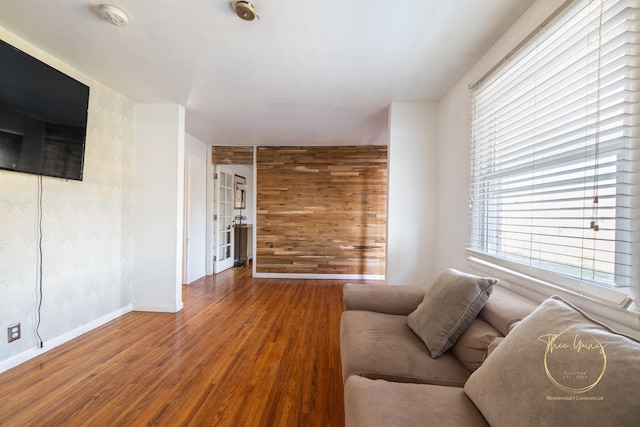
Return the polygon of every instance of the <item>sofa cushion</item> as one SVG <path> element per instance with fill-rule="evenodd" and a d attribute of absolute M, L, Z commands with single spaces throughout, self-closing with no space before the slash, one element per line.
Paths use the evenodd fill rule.
<path fill-rule="evenodd" d="M 616 332 L 607 326 L 592 319 L 581 311 L 558 297 L 552 297 L 543 302 L 531 315 L 519 322 L 490 355 L 480 368 L 473 373 L 465 386 L 465 391 L 492 426 L 512 426 L 517 419 L 520 426 L 557 425 L 592 425 L 595 419 L 607 425 L 636 425 L 640 419 L 640 401 L 636 392 L 640 375 L 640 342 Z M 515 395 L 525 405 L 511 405 Z"/>
<path fill-rule="evenodd" d="M 343 380 L 354 374 L 393 381 L 440 384 L 462 387 L 471 373 L 449 352 L 437 360 L 431 358 L 425 345 L 407 326 L 406 316 L 354 310 L 342 312 L 340 334 L 340 342 Z"/>
<path fill-rule="evenodd" d="M 487 357 L 493 352 L 504 339 L 504 337 L 498 337 L 493 340 L 490 343 L 487 349 Z"/>
<path fill-rule="evenodd" d="M 499 332 L 492 326 L 480 318 L 476 318 L 465 332 L 460 336 L 455 344 L 450 350 L 470 372 L 476 371 L 487 357 L 490 347 L 500 336 Z"/>
<path fill-rule="evenodd" d="M 343 288 L 343 302 L 345 310 L 364 310 L 392 314 L 400 314 L 407 315 L 414 311 L 423 299 L 425 292 L 425 287 L 407 286 L 381 285 L 346 283 Z"/>
<path fill-rule="evenodd" d="M 401 426 L 406 427 L 431 425 L 440 427 L 479 426 L 488 426 L 482 415 L 464 393 L 462 388 L 422 384 L 396 383 L 379 380 L 373 380 L 357 376 L 351 376 L 345 385 L 344 397 L 345 407 L 345 427 L 352 427 Z"/>
<path fill-rule="evenodd" d="M 426 291 L 422 302 L 407 318 L 408 325 L 424 342 L 433 358 L 439 357 L 454 345 L 459 336 L 464 332 L 482 309 L 493 289 L 494 285 L 498 283 L 498 279 L 478 277 L 474 275 L 463 273 L 453 269 L 448 269 L 439 276 L 436 280 Z"/>
<path fill-rule="evenodd" d="M 496 286 L 478 316 L 490 324 L 499 331 L 501 335 L 506 336 L 512 327 L 519 321 L 531 313 L 538 307 L 538 303 L 513 292 L 501 286 Z"/>

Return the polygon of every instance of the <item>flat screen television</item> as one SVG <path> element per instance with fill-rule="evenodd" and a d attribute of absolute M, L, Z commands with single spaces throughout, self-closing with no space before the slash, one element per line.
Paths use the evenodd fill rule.
<path fill-rule="evenodd" d="M 0 40 L 0 169 L 83 181 L 83 172 L 89 95 L 89 87 L 3 41 Z"/>

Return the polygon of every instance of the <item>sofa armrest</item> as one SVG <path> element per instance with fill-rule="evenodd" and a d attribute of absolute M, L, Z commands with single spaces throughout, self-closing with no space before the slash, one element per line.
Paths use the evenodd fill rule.
<path fill-rule="evenodd" d="M 425 289 L 415 286 L 374 285 L 346 283 L 343 289 L 343 301 L 345 310 L 363 310 L 389 314 L 403 315 L 407 315 L 414 311 L 424 298 L 425 293 Z"/>

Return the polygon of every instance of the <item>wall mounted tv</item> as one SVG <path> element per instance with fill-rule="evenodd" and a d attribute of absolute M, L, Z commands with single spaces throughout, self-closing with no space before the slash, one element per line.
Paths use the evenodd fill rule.
<path fill-rule="evenodd" d="M 82 181 L 83 172 L 89 93 L 89 87 L 10 45 L 0 39 L 0 169 Z"/>

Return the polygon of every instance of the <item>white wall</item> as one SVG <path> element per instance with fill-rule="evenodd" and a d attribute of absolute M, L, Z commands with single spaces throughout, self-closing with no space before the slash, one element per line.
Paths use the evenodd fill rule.
<path fill-rule="evenodd" d="M 394 285 L 404 284 L 423 285 L 429 284 L 436 277 L 436 244 L 438 220 L 437 200 L 438 155 L 437 136 L 437 105 L 418 103 L 393 103 L 389 109 L 389 167 L 388 216 L 386 270 L 386 283 Z"/>
<path fill-rule="evenodd" d="M 132 303 L 135 310 L 142 311 L 154 311 L 175 312 L 182 309 L 182 254 L 184 186 L 184 154 L 185 150 L 184 107 L 176 104 L 136 104 L 135 137 L 136 160 L 135 175 L 134 220 L 134 269 Z"/>
<path fill-rule="evenodd" d="M 190 201 L 186 209 L 188 216 L 186 223 L 188 243 L 187 250 L 187 259 L 186 284 L 190 283 L 205 276 L 206 246 L 206 173 L 208 157 L 206 144 L 187 133 L 185 139 L 185 157 L 188 158 L 189 171 L 186 171 L 187 182 L 185 190 L 189 192 L 185 199 Z"/>
<path fill-rule="evenodd" d="M 133 261 L 132 244 L 134 151 L 133 138 L 134 106 L 132 102 L 19 38 L 0 27 L 0 38 L 89 86 L 90 91 L 84 172 L 84 180 L 80 182 L 43 176 L 42 209 L 42 287 L 43 293 L 40 332 L 46 351 L 130 310 Z M 34 332 L 37 311 L 38 261 L 37 226 L 38 176 L 0 170 L 0 332 L 0 372 L 42 353 Z M 9 344 L 6 338 L 6 327 L 17 322 L 21 323 L 22 338 Z"/>
<path fill-rule="evenodd" d="M 467 267 L 465 252 L 469 234 L 468 220 L 469 204 L 469 188 L 470 112 L 468 91 L 467 84 L 459 83 L 441 102 L 439 106 L 439 117 L 440 123 L 438 129 L 439 152 L 438 159 L 441 168 L 439 172 L 438 183 L 439 187 L 438 210 L 439 221 L 438 225 L 437 268 L 441 271 L 447 268 L 455 268 L 465 271 Z"/>

